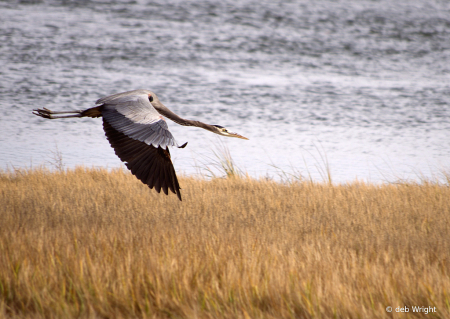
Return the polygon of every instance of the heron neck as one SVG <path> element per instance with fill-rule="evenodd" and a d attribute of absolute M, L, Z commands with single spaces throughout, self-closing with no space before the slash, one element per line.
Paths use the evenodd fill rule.
<path fill-rule="evenodd" d="M 190 124 L 193 126 L 205 129 L 206 130 L 210 131 L 214 133 L 217 133 L 217 128 L 215 126 L 211 125 L 198 121 L 193 120 L 189 120 Z"/>

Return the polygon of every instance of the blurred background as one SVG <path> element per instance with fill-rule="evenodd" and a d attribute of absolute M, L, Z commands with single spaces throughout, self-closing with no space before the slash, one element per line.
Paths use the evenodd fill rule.
<path fill-rule="evenodd" d="M 67 169 L 79 165 L 114 168 L 122 165 L 103 134 L 101 119 L 44 120 L 31 114 L 32 109 L 46 107 L 53 110 L 68 110 L 92 107 L 98 98 L 115 93 L 141 88 L 153 90 L 164 104 L 182 117 L 224 126 L 247 137 L 250 141 L 222 138 L 200 129 L 183 127 L 168 120 L 169 128 L 179 143 L 189 142 L 187 148 L 171 151 L 177 173 L 196 174 L 201 166 L 210 162 L 218 144 L 228 148 L 237 166 L 253 177 L 279 178 L 284 173 L 300 174 L 318 181 L 324 179 L 328 167 L 334 182 L 343 183 L 357 179 L 372 182 L 394 181 L 400 179 L 436 178 L 450 166 L 450 2 L 433 0 L 367 1 L 354 0 L 320 1 L 203 0 L 117 1 L 0 1 L 0 169 L 27 168 L 43 165 L 51 167 L 59 155 Z"/>

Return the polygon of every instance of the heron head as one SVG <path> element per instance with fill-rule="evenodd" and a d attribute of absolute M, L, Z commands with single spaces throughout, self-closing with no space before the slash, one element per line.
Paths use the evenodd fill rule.
<path fill-rule="evenodd" d="M 229 130 L 224 127 L 219 125 L 213 125 L 214 128 L 215 126 L 215 130 L 214 132 L 220 135 L 224 136 L 241 138 L 242 139 L 248 140 L 249 139 L 241 135 L 234 132 L 227 131 Z"/>

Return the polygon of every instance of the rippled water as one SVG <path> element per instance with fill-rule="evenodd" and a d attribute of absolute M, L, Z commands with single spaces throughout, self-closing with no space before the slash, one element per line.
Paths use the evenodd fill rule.
<path fill-rule="evenodd" d="M 220 140 L 225 142 L 238 165 L 253 176 L 278 176 L 277 167 L 287 172 L 297 171 L 320 181 L 326 155 L 334 182 L 344 182 L 359 179 L 377 182 L 388 179 L 430 177 L 449 168 L 450 150 L 450 5 L 448 1 L 350 1 L 288 1 L 281 3 L 260 0 L 194 1 L 161 0 L 157 1 L 38 1 L 0 2 L 0 168 L 48 165 L 57 147 L 67 167 L 79 165 L 113 167 L 121 165 L 104 136 L 100 119 L 85 119 L 52 121 L 41 119 L 31 114 L 31 108 L 42 107 L 58 110 L 88 108 L 101 96 L 145 87 L 156 92 L 163 103 L 181 116 L 221 125 L 249 137 L 249 141 L 221 138 L 203 130 L 168 124 L 179 143 L 189 142 L 187 149 L 171 151 L 178 172 L 195 173 L 195 163 L 200 164 Z"/>

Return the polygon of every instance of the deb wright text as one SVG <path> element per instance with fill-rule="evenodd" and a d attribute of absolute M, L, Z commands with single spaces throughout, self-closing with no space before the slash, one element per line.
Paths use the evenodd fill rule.
<path fill-rule="evenodd" d="M 395 312 L 402 312 L 425 313 L 425 314 L 432 313 L 436 313 L 436 307 L 430 307 L 432 306 L 425 307 L 413 306 L 409 307 L 405 306 L 403 307 L 399 307 L 395 308 Z"/>

